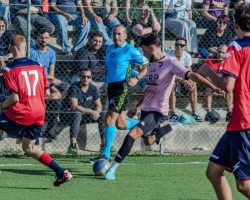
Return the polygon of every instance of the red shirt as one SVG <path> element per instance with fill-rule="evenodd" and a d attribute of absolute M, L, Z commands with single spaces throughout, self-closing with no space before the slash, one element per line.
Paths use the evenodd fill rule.
<path fill-rule="evenodd" d="M 243 130 L 250 129 L 250 36 L 240 39 L 236 40 L 231 43 L 228 49 L 228 57 L 225 59 L 223 67 L 223 75 L 231 76 L 236 79 L 235 86 L 233 92 L 233 108 L 232 117 L 228 124 L 227 129 L 229 131 L 238 131 Z"/>
<path fill-rule="evenodd" d="M 213 56 L 209 56 L 203 63 L 203 64 L 207 64 L 214 70 L 219 74 L 223 73 L 222 72 L 223 66 L 222 68 L 223 64 L 223 61 L 220 61 Z"/>
<path fill-rule="evenodd" d="M 5 115 L 10 119 L 15 122 L 19 124 L 26 125 L 30 125 L 34 124 L 39 125 L 43 125 L 45 116 L 45 88 L 48 88 L 48 84 L 44 69 L 40 64 L 27 58 L 19 58 L 8 64 L 3 69 L 3 75 L 7 89 L 11 92 L 13 91 L 19 95 L 19 102 L 12 105 L 5 111 Z"/>

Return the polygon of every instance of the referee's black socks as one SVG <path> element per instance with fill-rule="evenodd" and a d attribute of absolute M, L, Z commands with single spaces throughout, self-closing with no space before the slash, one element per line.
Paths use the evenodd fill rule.
<path fill-rule="evenodd" d="M 122 145 L 116 156 L 114 160 L 118 163 L 121 163 L 124 159 L 130 152 L 133 146 L 135 140 L 129 135 L 126 135 L 126 136 Z"/>

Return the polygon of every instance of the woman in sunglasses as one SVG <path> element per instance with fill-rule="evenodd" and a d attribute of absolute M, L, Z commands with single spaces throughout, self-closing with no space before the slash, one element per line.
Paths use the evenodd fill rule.
<path fill-rule="evenodd" d="M 216 27 L 214 28 L 209 28 L 201 38 L 199 41 L 199 53 L 201 56 L 204 59 L 216 53 L 218 48 L 221 44 L 229 44 L 229 42 L 234 38 L 235 32 L 234 34 L 230 28 L 229 30 L 229 21 L 230 23 L 229 17 L 225 15 L 221 15 L 217 20 L 216 23 Z"/>

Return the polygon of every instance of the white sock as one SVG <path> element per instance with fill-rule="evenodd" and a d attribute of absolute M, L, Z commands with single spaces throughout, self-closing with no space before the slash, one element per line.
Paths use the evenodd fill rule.
<path fill-rule="evenodd" d="M 117 168 L 117 167 L 121 164 L 113 160 L 111 165 L 110 170 L 111 170 L 115 172 Z"/>

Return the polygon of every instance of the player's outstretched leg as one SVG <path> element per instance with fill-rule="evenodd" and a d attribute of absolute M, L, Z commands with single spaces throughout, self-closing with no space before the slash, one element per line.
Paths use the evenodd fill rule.
<path fill-rule="evenodd" d="M 105 179 L 108 180 L 115 180 L 115 172 L 117 168 L 125 158 L 130 152 L 133 146 L 135 140 L 143 135 L 143 131 L 138 127 L 135 127 L 129 132 L 125 138 L 123 143 L 115 158 L 112 162 L 111 166 L 108 170 L 105 175 Z"/>
<path fill-rule="evenodd" d="M 36 147 L 34 145 L 35 140 L 31 140 L 27 138 L 24 137 L 22 140 L 22 146 L 23 150 L 26 154 L 26 155 L 30 156 L 34 158 L 43 164 L 47 166 L 52 169 L 55 173 L 56 175 L 56 179 L 54 182 L 54 186 L 59 186 L 73 178 L 72 174 L 67 170 L 64 169 L 53 160 L 53 159 L 47 152 L 41 151 Z"/>

